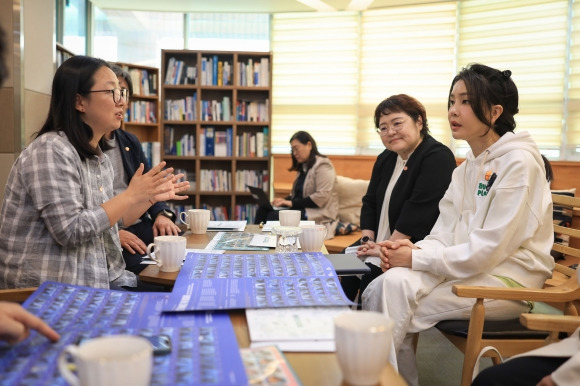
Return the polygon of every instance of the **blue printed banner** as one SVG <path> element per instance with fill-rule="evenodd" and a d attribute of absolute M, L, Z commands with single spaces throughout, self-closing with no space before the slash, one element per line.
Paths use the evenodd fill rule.
<path fill-rule="evenodd" d="M 191 252 L 187 254 L 185 261 L 178 275 L 173 291 L 162 311 L 224 310 L 231 309 L 291 307 L 352 305 L 353 303 L 344 295 L 332 263 L 321 253 L 239 254 L 200 254 Z"/>

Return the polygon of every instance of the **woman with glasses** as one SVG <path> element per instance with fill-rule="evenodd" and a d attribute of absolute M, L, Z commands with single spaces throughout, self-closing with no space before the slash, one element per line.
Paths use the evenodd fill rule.
<path fill-rule="evenodd" d="M 318 224 L 323 224 L 327 226 L 327 238 L 333 238 L 337 223 L 338 211 L 338 195 L 336 189 L 336 173 L 332 162 L 318 151 L 317 145 L 314 139 L 308 132 L 298 131 L 292 135 L 290 141 L 291 149 L 292 165 L 288 171 L 296 171 L 296 178 L 293 184 L 291 195 L 285 198 L 277 198 L 271 203 L 276 207 L 283 207 L 302 211 L 302 220 L 311 220 Z M 260 206 L 256 215 L 255 222 L 275 221 L 279 219 L 278 211 L 273 209 Z"/>
<path fill-rule="evenodd" d="M 381 267 L 385 272 L 368 285 L 362 300 L 363 309 L 379 311 L 394 320 L 393 338 L 389 360 L 410 385 L 418 385 L 418 378 L 413 343 L 415 333 L 426 330 L 443 320 L 468 319 L 475 300 L 456 296 L 451 291 L 455 284 L 509 288 L 514 287 L 540 288 L 551 275 L 554 264 L 550 251 L 553 244 L 552 200 L 549 185 L 551 170 L 528 132 L 514 133 L 516 125 L 514 117 L 518 112 L 518 90 L 508 70 L 502 71 L 480 64 L 473 64 L 461 70 L 452 81 L 448 97 L 448 121 L 453 138 L 465 140 L 470 148 L 465 161 L 454 171 L 450 185 L 439 205 L 440 214 L 429 235 L 417 243 L 404 239 L 381 242 Z M 528 302 L 492 300 L 486 302 L 486 319 L 512 319 L 529 310 Z"/>
<path fill-rule="evenodd" d="M 392 96 L 382 101 L 375 109 L 374 119 L 376 130 L 386 149 L 378 157 L 374 165 L 367 192 L 363 199 L 360 219 L 362 235 L 357 254 L 371 269 L 371 273 L 363 275 L 360 279 L 356 276 L 342 277 L 341 282 L 346 295 L 353 301 L 359 293 L 359 299 L 370 282 L 383 273 L 380 267 L 380 247 L 376 241 L 407 239 L 415 242 L 423 239 L 430 231 L 439 215 L 438 204 L 450 183 L 452 173 L 457 164 L 450 149 L 430 136 L 425 108 L 419 101 L 405 94 Z"/>
<path fill-rule="evenodd" d="M 115 196 L 113 192 L 113 172 L 111 162 L 103 152 L 108 149 L 106 144 L 98 145 L 102 137 L 120 126 L 128 96 L 127 90 L 120 88 L 118 79 L 107 63 L 99 59 L 83 56 L 74 56 L 63 63 L 54 76 L 48 118 L 36 137 L 14 163 L 7 182 L 0 217 L 0 288 L 35 287 L 48 280 L 100 288 L 136 287 L 136 276 L 125 269 L 116 223 L 121 219 L 126 224 L 132 224 L 151 206 L 159 201 L 188 198 L 176 195 L 189 187 L 188 182 L 176 182 L 182 175 L 173 176 L 172 169 L 163 169 L 163 162 L 144 174 L 144 165 L 140 165 L 126 190 Z"/>

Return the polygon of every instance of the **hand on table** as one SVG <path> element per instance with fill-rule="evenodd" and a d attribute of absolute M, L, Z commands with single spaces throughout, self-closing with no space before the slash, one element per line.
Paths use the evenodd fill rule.
<path fill-rule="evenodd" d="M 30 329 L 36 330 L 54 342 L 58 341 L 60 338 L 59 334 L 55 331 L 42 320 L 36 316 L 30 313 L 17 303 L 0 301 L 0 340 L 4 340 L 11 344 L 15 344 L 27 338 L 30 333 Z"/>

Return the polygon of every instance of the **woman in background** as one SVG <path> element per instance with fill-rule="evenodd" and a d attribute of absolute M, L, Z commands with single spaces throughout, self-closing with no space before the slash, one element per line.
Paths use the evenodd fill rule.
<path fill-rule="evenodd" d="M 298 131 L 290 138 L 292 165 L 289 171 L 297 171 L 296 179 L 293 184 L 291 195 L 285 198 L 277 198 L 272 202 L 273 206 L 285 207 L 302 211 L 302 220 L 310 220 L 318 224 L 323 224 L 327 226 L 327 238 L 333 238 L 337 223 L 338 211 L 338 195 L 336 191 L 336 172 L 331 161 L 319 152 L 315 141 L 311 135 L 304 131 Z M 277 221 L 279 217 L 278 211 L 260 206 L 257 212 L 255 221 L 257 224 L 268 221 Z"/>
<path fill-rule="evenodd" d="M 180 229 L 175 223 L 176 215 L 170 209 L 166 202 L 161 201 L 154 204 L 134 223 L 125 225 L 119 223 L 119 234 L 123 256 L 126 265 L 126 269 L 138 275 L 147 265 L 141 264 L 146 252 L 147 245 L 154 242 L 154 237 L 161 235 L 176 235 L 180 234 Z M 131 179 L 141 164 L 145 165 L 144 173 L 148 172 L 151 168 L 143 151 L 139 139 L 131 133 L 120 128 L 107 134 L 103 138 L 110 149 L 105 152 L 112 162 L 114 173 L 114 178 L 113 182 L 115 195 L 124 191 L 128 186 Z M 115 64 L 111 64 L 111 68 L 118 78 L 120 87 L 128 90 L 130 97 L 133 93 L 133 85 L 129 73 Z"/>
<path fill-rule="evenodd" d="M 456 166 L 455 158 L 450 149 L 430 136 L 425 107 L 418 101 L 406 94 L 398 94 L 384 100 L 375 108 L 374 121 L 376 129 L 386 149 L 378 156 L 374 166 L 366 195 L 362 198 L 361 219 L 362 239 L 354 245 L 360 245 L 356 254 L 371 268 L 371 273 L 363 275 L 360 279 L 356 276 L 346 276 L 341 278 L 341 284 L 347 296 L 353 301 L 359 293 L 359 299 L 370 282 L 383 273 L 380 267 L 380 247 L 376 241 L 408 239 L 414 242 L 421 240 L 430 232 L 439 214 L 438 205 L 450 183 L 452 173 Z"/>
<path fill-rule="evenodd" d="M 119 87 L 118 79 L 107 63 L 99 59 L 83 56 L 74 56 L 63 63 L 54 76 L 48 118 L 36 137 L 14 163 L 7 182 L 1 211 L 0 234 L 0 288 L 35 287 L 48 280 L 100 288 L 137 287 L 137 277 L 125 269 L 118 233 L 117 223 L 121 218 L 124 224 L 133 224 L 154 202 L 188 198 L 175 194 L 187 189 L 190 183 L 177 181 L 182 175 L 173 176 L 172 169 L 163 170 L 164 161 L 143 174 L 144 164 L 140 165 L 126 190 L 113 196 L 113 172 L 111 163 L 99 143 L 104 135 L 120 127 L 128 94 L 127 90 Z"/>

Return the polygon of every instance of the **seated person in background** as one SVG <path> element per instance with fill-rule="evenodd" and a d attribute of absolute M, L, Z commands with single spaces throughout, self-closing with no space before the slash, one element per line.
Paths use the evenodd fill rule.
<path fill-rule="evenodd" d="M 290 139 L 292 163 L 290 171 L 296 171 L 297 175 L 292 188 L 292 194 L 284 199 L 278 197 L 271 203 L 275 206 L 281 206 L 302 211 L 302 220 L 310 220 L 318 224 L 325 224 L 328 230 L 327 238 L 332 238 L 337 224 L 338 210 L 338 195 L 336 191 L 336 174 L 332 162 L 318 151 L 316 143 L 312 136 L 304 131 L 297 131 Z M 256 214 L 255 223 L 258 224 L 262 222 L 279 220 L 278 211 L 260 206 Z"/>
<path fill-rule="evenodd" d="M 146 255 L 147 244 L 153 243 L 155 235 L 176 235 L 180 234 L 180 228 L 175 224 L 176 214 L 170 210 L 168 205 L 164 202 L 156 202 L 133 224 L 125 227 L 119 221 L 119 236 L 126 265 L 126 269 L 138 275 L 147 265 L 141 265 L 142 258 Z M 128 186 L 131 179 L 141 164 L 145 164 L 144 173 L 148 172 L 151 168 L 143 151 L 141 144 L 136 136 L 119 128 L 105 135 L 104 139 L 110 149 L 104 152 L 110 158 L 115 174 L 113 183 L 115 196 L 124 191 Z M 118 78 L 120 87 L 129 90 L 129 96 L 133 95 L 133 86 L 131 78 L 127 71 L 116 65 L 111 64 L 111 68 Z"/>
<path fill-rule="evenodd" d="M 423 239 L 431 230 L 439 214 L 439 203 L 450 183 L 452 173 L 456 166 L 455 158 L 450 149 L 430 136 L 425 108 L 418 100 L 404 94 L 390 96 L 377 106 L 374 116 L 375 127 L 386 149 L 378 156 L 374 166 L 366 195 L 362 198 L 361 221 L 362 239 L 354 245 L 360 244 L 357 254 L 371 269 L 371 273 L 363 275 L 361 279 L 356 276 L 346 276 L 341 278 L 341 283 L 346 295 L 353 301 L 358 293 L 360 297 L 368 284 L 383 273 L 380 267 L 380 247 L 375 241 L 407 239 L 416 242 Z"/>
<path fill-rule="evenodd" d="M 30 333 L 30 329 L 36 330 L 54 342 L 58 341 L 60 338 L 59 334 L 55 331 L 42 320 L 36 316 L 30 313 L 20 305 L 16 303 L 0 301 L 0 340 L 6 341 L 10 344 L 15 344 L 27 338 Z"/>
<path fill-rule="evenodd" d="M 104 153 L 109 148 L 98 145 L 104 135 L 120 127 L 128 95 L 127 90 L 120 88 L 117 77 L 105 61 L 87 56 L 73 56 L 60 66 L 54 75 L 48 118 L 36 137 L 14 163 L 8 178 L 0 215 L 0 288 L 35 287 L 48 280 L 72 284 L 103 288 L 138 287 L 136 275 L 126 270 L 121 251 L 117 223 L 122 218 L 124 224 L 132 224 L 147 210 L 158 201 L 187 199 L 176 194 L 189 188 L 189 182 L 177 182 L 184 175 L 172 175 L 172 168 L 164 169 L 164 161 L 143 174 L 144 164 L 140 165 L 126 190 L 114 197 L 113 190 L 114 173 L 110 160 Z"/>
<path fill-rule="evenodd" d="M 418 385 L 418 379 L 413 342 L 414 334 L 426 330 L 442 320 L 457 319 L 469 319 L 474 299 L 455 296 L 452 292 L 452 286 L 458 284 L 479 286 L 540 288 L 551 275 L 555 263 L 550 253 L 553 242 L 552 203 L 545 163 L 529 133 L 514 133 L 515 124 L 514 116 L 518 111 L 518 91 L 509 71 L 500 71 L 481 64 L 474 64 L 461 70 L 453 80 L 448 99 L 448 118 L 453 138 L 465 140 L 470 147 L 464 162 L 454 170 L 450 185 L 439 205 L 440 214 L 430 234 L 416 244 L 406 239 L 378 242 L 381 247 L 381 267 L 385 272 L 370 283 L 362 296 L 362 309 L 381 312 L 394 321 L 393 340 L 390 346 L 391 354 L 389 360 L 410 385 Z M 488 300 L 486 304 L 486 317 L 490 319 L 511 319 L 530 309 L 526 302 L 499 300 Z"/>
<path fill-rule="evenodd" d="M 529 385 L 546 386 L 577 386 L 580 381 L 580 327 L 569 337 L 565 339 L 514 357 L 499 365 L 489 367 L 483 370 L 473 381 L 472 386 L 525 386 Z"/>

